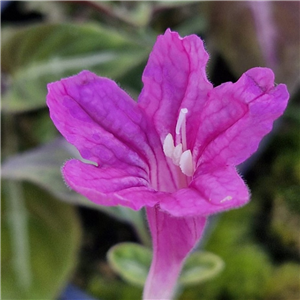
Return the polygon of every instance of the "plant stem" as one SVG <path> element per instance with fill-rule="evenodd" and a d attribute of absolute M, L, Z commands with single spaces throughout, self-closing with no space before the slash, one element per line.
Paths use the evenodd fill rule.
<path fill-rule="evenodd" d="M 152 243 L 151 244 L 151 239 L 150 235 L 143 218 L 141 214 L 139 214 L 139 216 L 134 222 L 134 228 L 139 238 L 143 245 L 147 247 L 151 247 Z"/>
<path fill-rule="evenodd" d="M 151 239 L 150 234 L 146 226 L 146 224 L 144 218 L 144 213 L 141 213 L 141 211 L 134 211 L 127 208 L 124 208 L 120 206 L 119 209 L 121 209 L 123 214 L 127 217 L 126 218 L 130 223 L 133 227 L 139 239 L 143 245 L 147 247 L 151 247 Z"/>

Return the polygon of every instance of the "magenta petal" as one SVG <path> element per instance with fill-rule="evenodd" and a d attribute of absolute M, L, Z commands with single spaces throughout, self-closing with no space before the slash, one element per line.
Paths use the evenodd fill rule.
<path fill-rule="evenodd" d="M 203 232 L 206 221 L 206 218 L 202 217 L 186 218 L 177 218 L 161 211 L 157 206 L 153 208 L 147 208 L 147 215 L 153 242 L 153 259 L 144 290 L 143 299 L 146 300 L 155 299 L 159 300 L 172 298 L 179 274 L 181 270 L 184 260 L 199 240 Z"/>
<path fill-rule="evenodd" d="M 286 107 L 289 96 L 286 86 L 282 84 L 274 87 L 274 74 L 270 69 L 264 68 L 253 68 L 245 73 L 236 83 L 225 83 L 211 91 L 207 102 L 200 117 L 201 123 L 198 133 L 193 154 L 196 161 L 198 161 L 198 167 L 201 163 L 208 162 L 212 165 L 237 165 L 241 163 L 257 150 L 260 141 L 272 128 L 274 120 L 278 118 L 282 114 Z"/>
<path fill-rule="evenodd" d="M 76 75 L 48 85 L 47 103 L 49 107 L 52 120 L 58 129 L 65 137 L 68 141 L 77 147 L 83 158 L 93 161 L 102 166 L 118 166 L 119 168 L 136 166 L 149 173 L 149 160 L 153 160 L 153 166 L 156 165 L 154 152 L 153 148 L 160 146 L 160 142 L 156 133 L 147 123 L 143 114 L 132 99 L 111 80 L 106 78 L 99 77 L 88 71 L 84 71 Z"/>
<path fill-rule="evenodd" d="M 168 29 L 164 35 L 159 36 L 150 55 L 148 62 L 143 74 L 143 79 L 144 87 L 139 98 L 138 105 L 145 110 L 147 114 L 152 120 L 161 138 L 164 139 L 168 133 L 174 134 L 175 127 L 177 120 L 180 108 L 187 108 L 190 112 L 188 115 L 189 121 L 187 125 L 187 129 L 189 137 L 188 146 L 193 145 L 199 123 L 199 115 L 205 102 L 208 91 L 212 89 L 211 83 L 207 80 L 206 73 L 206 66 L 208 59 L 208 55 L 204 48 L 203 43 L 200 38 L 195 35 L 191 35 L 184 38 L 180 37 L 177 32 L 172 32 Z"/>
<path fill-rule="evenodd" d="M 227 210 L 240 207 L 248 202 L 250 197 L 248 189 L 241 177 L 239 176 L 234 167 L 224 167 L 219 169 L 213 170 L 206 169 L 204 168 L 197 171 L 193 180 L 188 188 L 178 190 L 169 197 L 160 202 L 160 206 L 162 209 L 175 216 L 206 216 Z"/>
<path fill-rule="evenodd" d="M 86 164 L 78 160 L 74 160 L 67 161 L 62 170 L 63 174 L 67 184 L 77 192 L 85 196 L 97 204 L 107 206 L 122 205 L 137 210 L 146 205 L 149 206 L 154 206 L 157 202 L 156 192 L 150 187 L 148 181 L 141 176 L 142 172 L 139 168 L 135 168 L 135 173 L 133 173 L 133 169 L 130 170 L 131 174 L 126 170 L 118 168 L 100 168 L 93 165 Z"/>
<path fill-rule="evenodd" d="M 141 169 L 138 175 L 148 179 L 156 189 L 165 189 L 170 186 L 170 171 L 163 153 L 161 142 L 153 125 L 149 123 L 144 113 L 131 98 L 110 79 L 100 77 L 88 71 L 83 71 L 79 74 L 48 85 L 47 103 L 49 107 L 51 117 L 57 128 L 65 138 L 79 150 L 83 158 L 95 162 L 101 167 L 125 169 L 128 174 L 135 175 L 137 168 Z"/>

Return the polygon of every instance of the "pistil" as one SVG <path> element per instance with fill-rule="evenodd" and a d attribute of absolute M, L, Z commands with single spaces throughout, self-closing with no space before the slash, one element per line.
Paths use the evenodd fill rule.
<path fill-rule="evenodd" d="M 178 144 L 181 142 L 183 149 L 183 151 L 187 150 L 186 130 L 186 116 L 188 112 L 188 109 L 186 108 L 182 108 L 180 111 L 176 126 L 175 133 L 176 131 L 176 143 Z"/>

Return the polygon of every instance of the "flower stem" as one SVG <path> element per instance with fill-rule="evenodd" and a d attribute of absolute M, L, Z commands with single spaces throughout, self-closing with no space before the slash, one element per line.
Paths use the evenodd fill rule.
<path fill-rule="evenodd" d="M 153 257 L 151 266 L 144 289 L 143 300 L 169 300 L 174 299 L 177 283 L 177 281 L 185 259 L 199 240 L 203 231 L 206 222 L 206 218 L 202 217 L 176 218 L 162 211 L 157 207 L 152 208 L 147 208 L 147 215 L 153 241 Z"/>

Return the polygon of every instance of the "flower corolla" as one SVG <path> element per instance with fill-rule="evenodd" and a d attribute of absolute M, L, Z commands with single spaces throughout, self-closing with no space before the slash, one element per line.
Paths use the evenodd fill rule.
<path fill-rule="evenodd" d="M 90 164 L 74 159 L 67 162 L 62 168 L 63 176 L 69 186 L 95 203 L 108 206 L 121 205 L 137 210 L 145 206 L 153 241 L 153 260 L 144 292 L 144 299 L 170 299 L 184 259 L 192 249 L 200 238 L 208 215 L 241 206 L 249 202 L 249 190 L 235 168 L 256 151 L 262 138 L 272 129 L 273 121 L 281 115 L 286 107 L 289 96 L 285 84 L 274 85 L 274 73 L 268 68 L 253 68 L 244 73 L 236 83 L 228 82 L 216 87 L 207 80 L 206 67 L 209 57 L 200 38 L 194 34 L 181 39 L 178 33 L 167 30 L 164 35 L 159 36 L 151 53 L 142 78 L 144 85 L 137 103 L 113 81 L 96 75 L 88 71 L 83 71 L 77 75 L 49 84 L 47 99 L 51 117 L 55 125 L 68 142 L 76 146 L 84 159 L 94 162 Z"/>

